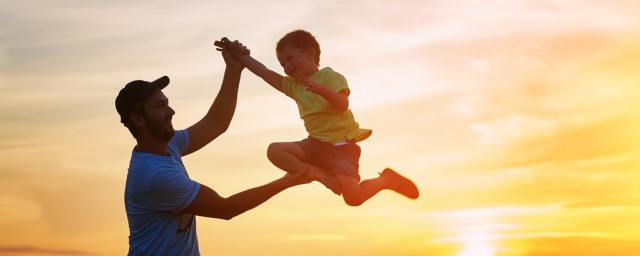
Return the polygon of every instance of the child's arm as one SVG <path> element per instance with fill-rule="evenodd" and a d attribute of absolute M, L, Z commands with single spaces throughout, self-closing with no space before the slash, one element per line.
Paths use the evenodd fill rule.
<path fill-rule="evenodd" d="M 269 69 L 261 63 L 250 56 L 250 51 L 239 42 L 237 40 L 234 42 L 245 49 L 233 49 L 232 53 L 234 57 L 238 60 L 248 69 L 253 73 L 262 78 L 266 82 L 279 91 L 284 93 L 283 84 L 284 77 L 281 75 Z M 216 50 L 222 50 L 221 48 L 229 47 L 230 41 L 225 37 L 220 40 L 213 43 L 220 48 Z"/>
<path fill-rule="evenodd" d="M 303 78 L 298 81 L 303 84 L 308 90 L 321 96 L 331 104 L 335 109 L 339 111 L 343 111 L 347 110 L 349 106 L 349 102 L 348 97 L 345 90 L 339 91 L 341 92 L 336 92 L 311 80 L 310 78 Z"/>
<path fill-rule="evenodd" d="M 254 74 L 262 78 L 266 82 L 279 91 L 284 93 L 283 85 L 283 81 L 284 77 L 281 75 L 269 69 L 261 63 L 249 55 L 242 55 L 240 56 L 236 56 L 241 63 Z"/>

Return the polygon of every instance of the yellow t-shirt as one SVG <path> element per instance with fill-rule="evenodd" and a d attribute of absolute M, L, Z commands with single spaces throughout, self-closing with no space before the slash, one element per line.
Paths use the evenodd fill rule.
<path fill-rule="evenodd" d="M 310 136 L 326 141 L 334 143 L 352 139 L 356 141 L 361 141 L 371 136 L 372 130 L 359 128 L 359 124 L 355 120 L 351 110 L 339 111 L 332 108 L 329 102 L 325 100 L 322 96 L 307 90 L 304 85 L 287 76 L 283 81 L 283 90 L 286 95 L 296 101 L 299 110 L 300 118 L 303 119 L 305 127 Z M 326 67 L 313 74 L 309 79 L 336 92 L 344 91 L 348 96 L 350 92 L 345 77 L 328 67 Z"/>

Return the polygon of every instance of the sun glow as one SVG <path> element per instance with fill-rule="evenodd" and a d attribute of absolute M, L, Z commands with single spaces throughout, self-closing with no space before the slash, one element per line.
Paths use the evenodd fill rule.
<path fill-rule="evenodd" d="M 493 243 L 494 241 L 498 240 L 498 236 L 492 233 L 493 230 L 488 228 L 479 228 L 481 229 L 470 230 L 457 239 L 452 239 L 464 243 L 464 249 L 456 256 L 493 256 L 498 249 Z M 489 225 L 495 227 L 501 225 Z"/>
<path fill-rule="evenodd" d="M 462 247 L 456 256 L 491 256 L 495 255 L 497 251 L 505 249 L 497 245 L 505 238 L 510 236 L 506 235 L 511 231 L 519 227 L 516 225 L 504 223 L 503 219 L 507 217 L 522 214 L 547 211 L 554 207 L 531 207 L 509 206 L 507 207 L 481 208 L 456 211 L 447 211 L 438 213 L 432 216 L 437 216 L 448 223 L 455 223 L 456 227 L 451 228 L 452 233 L 451 237 L 436 240 L 436 242 L 452 243 Z"/>
<path fill-rule="evenodd" d="M 456 255 L 458 256 L 493 256 L 497 250 L 494 246 L 487 242 L 470 242 L 465 245 L 465 250 L 460 253 Z"/>

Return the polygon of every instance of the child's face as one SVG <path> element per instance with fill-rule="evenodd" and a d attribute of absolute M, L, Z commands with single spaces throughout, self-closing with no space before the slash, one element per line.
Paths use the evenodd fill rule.
<path fill-rule="evenodd" d="M 277 52 L 277 57 L 286 74 L 291 77 L 297 79 L 311 76 L 317 70 L 317 66 L 315 61 L 313 57 L 313 52 L 310 48 L 306 50 L 296 48 L 292 46 L 288 45 Z"/>

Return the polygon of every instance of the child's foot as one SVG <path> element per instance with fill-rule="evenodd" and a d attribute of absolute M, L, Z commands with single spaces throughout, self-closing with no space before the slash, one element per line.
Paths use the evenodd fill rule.
<path fill-rule="evenodd" d="M 409 179 L 399 174 L 390 168 L 386 168 L 380 173 L 380 177 L 389 183 L 389 188 L 409 198 L 414 199 L 419 198 L 419 193 L 418 189 L 414 183 Z"/>

